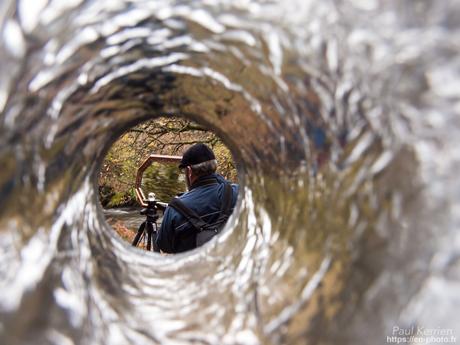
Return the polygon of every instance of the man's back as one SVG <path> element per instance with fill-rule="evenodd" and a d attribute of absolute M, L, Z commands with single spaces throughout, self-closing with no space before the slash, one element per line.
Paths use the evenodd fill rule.
<path fill-rule="evenodd" d="M 224 194 L 224 184 L 228 182 L 220 175 L 216 174 L 209 175 L 200 177 L 191 187 L 189 191 L 181 196 L 180 199 L 184 205 L 198 214 L 206 223 L 211 224 L 215 223 L 219 217 Z M 169 206 L 165 212 L 162 224 L 157 237 L 157 246 L 163 251 L 169 253 L 175 253 L 190 250 L 196 247 L 196 236 L 197 232 L 181 213 Z M 232 184 L 232 210 L 236 203 L 238 191 L 238 185 Z"/>

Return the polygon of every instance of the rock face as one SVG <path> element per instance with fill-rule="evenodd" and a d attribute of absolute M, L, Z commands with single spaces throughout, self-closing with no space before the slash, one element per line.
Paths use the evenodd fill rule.
<path fill-rule="evenodd" d="M 453 0 L 427 2 L 390 0 L 362 1 L 205 2 L 173 3 L 166 1 L 74 1 L 63 7 L 54 2 L 3 1 L 0 5 L 1 40 L 0 49 L 0 256 L 0 344 L 380 344 L 413 337 L 460 337 L 459 320 L 459 178 L 459 32 L 460 4 Z M 163 256 L 134 249 L 112 234 L 97 199 L 97 176 L 105 153 L 122 132 L 148 118 L 181 114 L 215 131 L 232 151 L 239 170 L 241 189 L 237 210 L 221 236 L 196 251 L 183 255 Z"/>

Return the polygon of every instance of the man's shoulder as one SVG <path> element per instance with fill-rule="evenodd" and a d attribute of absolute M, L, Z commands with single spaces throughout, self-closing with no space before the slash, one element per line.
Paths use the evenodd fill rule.
<path fill-rule="evenodd" d="M 188 191 L 177 197 L 177 199 L 183 202 L 188 203 L 186 202 L 193 201 L 198 195 L 197 191 L 195 188 L 194 190 Z"/>
<path fill-rule="evenodd" d="M 230 182 L 230 184 L 232 187 L 232 188 L 237 190 L 238 192 L 239 188 L 239 184 Z"/>
<path fill-rule="evenodd" d="M 175 198 L 171 201 L 170 206 L 173 201 L 176 200 L 186 207 L 194 209 L 194 205 L 200 202 L 200 197 L 199 192 L 198 194 L 196 190 L 192 190 L 186 192 L 179 196 Z M 173 217 L 182 219 L 183 217 L 182 213 L 180 212 L 172 205 L 172 207 L 168 207 L 168 209 L 171 209 L 171 216 Z"/>

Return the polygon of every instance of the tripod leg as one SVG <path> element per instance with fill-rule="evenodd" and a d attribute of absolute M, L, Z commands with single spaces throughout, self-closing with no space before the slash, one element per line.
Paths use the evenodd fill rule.
<path fill-rule="evenodd" d="M 152 242 L 153 236 L 153 226 L 151 222 L 147 222 L 146 227 L 147 225 L 147 237 L 148 235 L 147 244 L 147 249 L 148 251 L 151 250 L 153 241 Z"/>
<path fill-rule="evenodd" d="M 132 245 L 133 246 L 137 246 L 140 240 L 143 233 L 144 233 L 145 225 L 146 227 L 146 222 L 143 222 L 140 226 L 133 240 Z"/>
<path fill-rule="evenodd" d="M 153 251 L 156 252 L 160 253 L 160 248 L 158 247 L 156 243 L 156 239 L 158 234 L 158 227 L 156 223 L 153 223 Z"/>

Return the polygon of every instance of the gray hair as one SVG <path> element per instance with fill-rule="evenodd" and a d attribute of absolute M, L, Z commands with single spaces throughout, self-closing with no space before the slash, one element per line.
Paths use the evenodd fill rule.
<path fill-rule="evenodd" d="M 192 170 L 193 173 L 197 176 L 201 176 L 208 175 L 214 173 L 217 169 L 217 162 L 215 159 L 192 165 L 190 166 Z"/>

